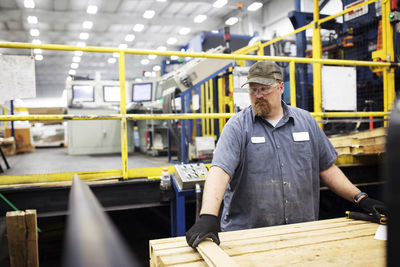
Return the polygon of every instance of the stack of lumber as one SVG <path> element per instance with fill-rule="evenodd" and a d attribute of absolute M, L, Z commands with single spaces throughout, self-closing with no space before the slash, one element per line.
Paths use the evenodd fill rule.
<path fill-rule="evenodd" d="M 295 265 L 310 266 L 385 266 L 385 241 L 375 240 L 374 236 L 379 224 L 363 221 L 359 221 L 341 218 L 327 220 L 278 226 L 220 233 L 220 248 L 226 253 L 229 260 L 235 262 L 239 266 L 290 266 Z M 208 266 L 203 257 L 207 259 L 207 254 L 212 258 L 213 254 L 219 254 L 212 250 L 207 252 L 205 248 L 201 248 L 201 255 L 195 250 L 188 246 L 184 237 L 150 240 L 150 266 Z M 214 266 L 233 266 L 228 263 Z"/>
<path fill-rule="evenodd" d="M 329 139 L 335 148 L 339 155 L 364 155 L 379 154 L 385 152 L 385 148 L 387 132 L 387 128 L 375 128 L 377 129 L 363 131 L 342 135 L 337 135 L 329 137 Z"/>

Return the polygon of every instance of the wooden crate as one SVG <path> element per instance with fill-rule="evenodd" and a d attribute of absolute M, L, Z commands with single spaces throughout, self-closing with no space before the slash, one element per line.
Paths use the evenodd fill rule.
<path fill-rule="evenodd" d="M 384 266 L 386 261 L 385 250 L 386 241 L 377 240 L 373 237 L 379 225 L 369 222 L 353 220 L 342 218 L 311 222 L 245 230 L 220 233 L 220 248 L 240 266 L 359 266 Z M 184 237 L 150 240 L 150 266 L 207 266 L 198 252 L 188 246 Z"/>

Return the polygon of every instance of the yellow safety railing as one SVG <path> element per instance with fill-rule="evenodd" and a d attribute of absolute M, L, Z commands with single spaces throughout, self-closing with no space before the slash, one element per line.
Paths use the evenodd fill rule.
<path fill-rule="evenodd" d="M 321 54 L 320 25 L 325 22 L 352 11 L 360 7 L 378 1 L 372 0 L 365 2 L 323 19 L 319 19 L 319 9 L 318 0 L 314 0 L 314 22 L 300 28 L 289 34 L 263 44 L 259 41 L 253 45 L 240 49 L 232 54 L 216 54 L 168 51 L 164 51 L 133 49 L 121 49 L 105 47 L 84 47 L 50 44 L 10 43 L 0 43 L 0 48 L 33 49 L 37 48 L 45 50 L 72 51 L 80 50 L 85 52 L 106 53 L 119 53 L 119 75 L 121 94 L 121 113 L 116 115 L 36 115 L 20 116 L 0 115 L 0 121 L 39 120 L 121 120 L 121 142 L 122 170 L 90 172 L 80 172 L 79 175 L 88 179 L 109 176 L 123 177 L 123 179 L 138 177 L 150 177 L 159 175 L 162 168 L 128 169 L 127 134 L 127 120 L 172 119 L 215 119 L 232 117 L 233 113 L 211 114 L 204 113 L 188 114 L 126 114 L 125 73 L 125 54 L 169 56 L 192 57 L 216 59 L 229 59 L 237 62 L 246 60 L 257 61 L 264 60 L 282 62 L 289 62 L 291 91 L 291 99 L 294 106 L 296 93 L 294 68 L 296 63 L 304 63 L 313 64 L 314 72 L 314 111 L 312 115 L 317 119 L 324 117 L 346 117 L 350 116 L 357 117 L 387 117 L 392 106 L 394 98 L 394 67 L 400 66 L 398 63 L 393 63 L 393 41 L 390 37 L 393 30 L 389 21 L 390 1 L 382 0 L 383 37 L 383 53 L 386 57 L 387 62 L 375 62 L 352 60 L 322 59 Z M 380 112 L 322 112 L 321 103 L 321 74 L 320 69 L 322 64 L 349 66 L 366 66 L 384 69 L 384 78 L 384 111 Z M 264 56 L 262 51 L 265 47 L 286 37 L 303 31 L 309 28 L 313 28 L 313 58 L 281 57 Z M 23 183 L 50 181 L 60 181 L 55 178 L 72 180 L 72 173 L 59 173 L 57 174 L 25 175 L 21 176 L 1 176 L 0 184 Z M 256 50 L 258 55 L 245 55 Z"/>

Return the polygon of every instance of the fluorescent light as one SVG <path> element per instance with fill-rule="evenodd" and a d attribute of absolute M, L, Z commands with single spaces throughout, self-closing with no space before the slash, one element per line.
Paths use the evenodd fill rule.
<path fill-rule="evenodd" d="M 157 58 L 157 55 L 150 54 L 148 57 L 149 59 L 153 60 Z"/>
<path fill-rule="evenodd" d="M 212 30 L 211 32 L 215 34 L 218 34 L 220 32 L 217 30 Z"/>
<path fill-rule="evenodd" d="M 180 29 L 179 32 L 180 35 L 184 35 L 188 34 L 191 30 L 191 29 L 187 27 L 184 27 Z"/>
<path fill-rule="evenodd" d="M 43 61 L 43 55 L 37 54 L 39 55 L 35 55 L 35 60 L 41 61 L 42 59 Z"/>
<path fill-rule="evenodd" d="M 112 64 L 116 63 L 116 58 L 112 57 L 110 58 L 108 58 L 108 63 Z"/>
<path fill-rule="evenodd" d="M 213 7 L 218 8 L 220 8 L 226 5 L 228 1 L 229 0 L 218 0 L 213 3 Z"/>
<path fill-rule="evenodd" d="M 33 39 L 31 43 L 36 45 L 40 45 L 41 43 L 42 42 L 38 39 Z"/>
<path fill-rule="evenodd" d="M 76 75 L 76 70 L 72 69 L 70 70 L 69 70 L 68 74 L 71 75 Z"/>
<path fill-rule="evenodd" d="M 155 0 L 158 2 L 167 2 L 167 0 Z"/>
<path fill-rule="evenodd" d="M 177 60 L 180 58 L 178 56 L 174 55 L 169 58 L 172 60 Z"/>
<path fill-rule="evenodd" d="M 155 13 L 155 11 L 153 10 L 146 10 L 143 15 L 143 18 L 148 19 L 150 19 L 154 17 Z"/>
<path fill-rule="evenodd" d="M 82 23 L 82 27 L 85 29 L 91 29 L 93 26 L 93 22 L 91 21 L 85 21 Z"/>
<path fill-rule="evenodd" d="M 79 66 L 79 64 L 77 63 L 71 63 L 71 66 L 69 66 L 73 69 L 77 69 Z"/>
<path fill-rule="evenodd" d="M 144 27 L 144 25 L 142 24 L 135 24 L 133 30 L 133 31 L 138 32 L 139 32 L 143 31 Z"/>
<path fill-rule="evenodd" d="M 172 45 L 176 43 L 177 42 L 177 38 L 173 37 L 171 37 L 167 40 L 167 44 Z"/>
<path fill-rule="evenodd" d="M 84 42 L 78 42 L 77 45 L 79 47 L 85 47 L 86 45 L 86 43 Z"/>
<path fill-rule="evenodd" d="M 87 13 L 90 14 L 96 14 L 98 9 L 98 7 L 93 5 L 89 5 L 87 8 Z"/>
<path fill-rule="evenodd" d="M 82 56 L 83 55 L 83 51 L 75 51 L 74 54 L 76 56 Z"/>
<path fill-rule="evenodd" d="M 154 65 L 156 66 L 153 66 L 153 71 L 160 71 L 161 69 L 162 68 L 158 65 Z"/>
<path fill-rule="evenodd" d="M 130 42 L 131 42 L 135 39 L 135 35 L 131 34 L 127 34 L 125 37 L 125 41 Z"/>
<path fill-rule="evenodd" d="M 85 32 L 81 32 L 83 33 L 80 33 L 79 38 L 83 40 L 87 40 L 89 38 L 89 34 Z"/>
<path fill-rule="evenodd" d="M 31 29 L 30 31 L 30 35 L 33 36 L 39 36 L 40 34 L 39 30 L 37 29 Z"/>
<path fill-rule="evenodd" d="M 27 19 L 28 23 L 33 24 L 37 24 L 38 22 L 38 20 L 36 16 L 28 16 Z"/>
<path fill-rule="evenodd" d="M 34 54 L 42 54 L 42 49 L 33 49 Z"/>
<path fill-rule="evenodd" d="M 24 4 L 25 8 L 35 8 L 35 2 L 32 0 L 24 0 Z"/>
<path fill-rule="evenodd" d="M 145 71 L 144 74 L 145 77 L 151 77 L 152 76 L 151 72 L 147 71 Z"/>
<path fill-rule="evenodd" d="M 167 49 L 168 48 L 164 46 L 160 46 L 156 49 L 159 51 L 166 51 Z"/>
<path fill-rule="evenodd" d="M 226 24 L 230 26 L 235 24 L 240 20 L 236 17 L 231 17 L 225 21 L 225 25 Z"/>
<path fill-rule="evenodd" d="M 121 55 L 117 52 L 114 52 L 113 55 L 114 58 L 117 58 Z"/>
<path fill-rule="evenodd" d="M 128 45 L 126 44 L 121 44 L 117 47 L 120 49 L 127 49 Z"/>
<path fill-rule="evenodd" d="M 195 24 L 196 23 L 200 23 L 204 22 L 207 18 L 207 16 L 205 15 L 199 14 L 201 15 L 197 15 L 194 19 Z"/>
<path fill-rule="evenodd" d="M 260 2 L 254 2 L 249 6 L 248 6 L 247 10 L 250 11 L 255 11 L 262 7 L 264 5 Z"/>
<path fill-rule="evenodd" d="M 135 82 L 142 82 L 142 79 L 141 78 L 137 78 L 136 77 Z"/>
<path fill-rule="evenodd" d="M 74 56 L 72 59 L 73 62 L 78 63 L 81 61 L 81 57 L 77 56 Z"/>
<path fill-rule="evenodd" d="M 139 62 L 143 65 L 145 65 L 149 64 L 150 60 L 149 62 L 149 59 L 143 59 Z"/>

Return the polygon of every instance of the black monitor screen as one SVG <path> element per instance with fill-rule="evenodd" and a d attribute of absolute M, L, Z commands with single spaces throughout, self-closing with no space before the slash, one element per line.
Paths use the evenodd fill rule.
<path fill-rule="evenodd" d="M 74 85 L 72 86 L 73 96 L 73 100 L 75 101 L 90 102 L 94 102 L 94 87 L 90 85 Z"/>
<path fill-rule="evenodd" d="M 120 102 L 121 97 L 120 91 L 120 87 L 118 86 L 103 86 L 103 91 L 104 101 L 107 102 Z"/>
<path fill-rule="evenodd" d="M 152 99 L 152 83 L 141 83 L 139 84 L 133 84 L 132 87 L 132 101 L 134 102 L 138 102 L 151 101 Z"/>

